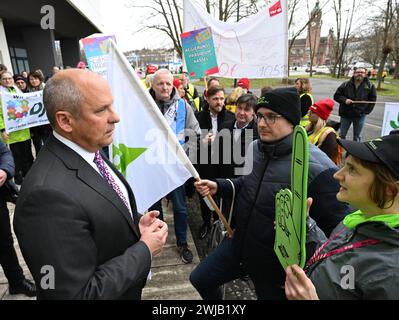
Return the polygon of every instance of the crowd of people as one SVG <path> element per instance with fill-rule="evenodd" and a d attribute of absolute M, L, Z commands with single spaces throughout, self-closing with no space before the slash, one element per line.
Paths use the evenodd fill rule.
<path fill-rule="evenodd" d="M 398 253 L 399 201 L 399 162 L 393 155 L 399 146 L 399 132 L 363 143 L 361 134 L 367 115 L 372 112 L 377 97 L 375 88 L 367 77 L 366 70 L 358 68 L 352 78 L 342 84 L 331 98 L 314 101 L 310 79 L 298 78 L 292 87 L 276 88 L 264 87 L 259 97 L 252 93 L 249 78 L 241 78 L 229 95 L 216 77 L 210 77 L 202 96 L 189 80 L 186 72 L 175 78 L 168 69 L 147 68 L 143 83 L 185 150 L 195 154 L 195 166 L 203 180 L 195 182 L 190 180 L 165 197 L 172 202 L 177 251 L 185 264 L 193 262 L 193 254 L 187 243 L 188 213 L 186 193 L 194 187 L 199 195 L 202 223 L 197 238 L 205 239 L 211 228 L 211 222 L 218 218 L 201 197 L 213 196 L 217 204 L 223 204 L 223 213 L 232 212 L 231 226 L 235 234 L 223 240 L 187 277 L 203 299 L 223 299 L 222 284 L 247 276 L 252 280 L 258 299 L 395 299 L 399 277 L 395 261 Z M 167 224 L 163 221 L 162 198 L 153 205 L 144 216 L 137 212 L 133 190 L 101 150 L 112 142 L 112 132 L 120 119 L 113 108 L 111 91 L 105 80 L 79 63 L 76 68 L 59 72 L 56 68 L 45 83 L 43 74 L 37 71 L 13 77 L 7 70 L 1 71 L 1 89 L 10 92 L 29 92 L 44 90 L 43 99 L 50 125 L 27 130 L 17 138 L 0 127 L 4 141 L 9 145 L 15 162 L 15 182 L 22 185 L 15 212 L 14 225 L 21 250 L 36 283 L 40 283 L 43 265 L 52 265 L 56 271 L 55 288 L 36 287 L 22 275 L 13 251 L 9 217 L 6 200 L 2 198 L 2 244 L 7 247 L 8 256 L 0 260 L 3 266 L 12 259 L 14 273 L 6 271 L 11 291 L 33 295 L 37 293 L 39 299 L 139 299 L 150 272 L 152 258 L 161 252 L 169 232 Z M 306 129 L 309 139 L 309 162 L 307 240 L 308 261 L 304 270 L 296 265 L 283 269 L 273 250 L 274 238 L 275 196 L 279 190 L 290 187 L 293 131 L 298 124 Z M 2 151 L 0 161 L 0 186 L 14 176 L 13 161 L 5 145 L 0 145 Z M 339 105 L 340 127 L 328 120 L 336 100 Z M 345 265 L 354 269 L 354 280 L 343 281 L 342 269 Z M 352 141 L 344 140 L 352 123 L 354 132 Z M 33 161 L 32 142 L 37 155 Z"/>

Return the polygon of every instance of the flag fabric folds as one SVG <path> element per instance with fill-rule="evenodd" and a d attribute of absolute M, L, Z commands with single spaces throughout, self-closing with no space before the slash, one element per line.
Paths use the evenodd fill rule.
<path fill-rule="evenodd" d="M 199 176 L 161 112 L 147 90 L 143 87 L 138 77 L 123 54 L 119 50 L 111 39 L 107 74 L 107 78 L 114 97 L 114 107 L 122 120 L 116 125 L 113 143 L 110 149 L 110 159 L 123 174 L 132 188 L 135 196 L 138 212 L 143 213 L 153 204 L 182 184 L 192 176 L 197 179 Z"/>

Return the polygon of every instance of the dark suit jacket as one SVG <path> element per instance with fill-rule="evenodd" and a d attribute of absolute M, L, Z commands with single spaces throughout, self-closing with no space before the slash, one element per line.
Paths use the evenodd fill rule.
<path fill-rule="evenodd" d="M 51 135 L 25 179 L 16 208 L 14 222 L 15 231 L 24 257 L 38 287 L 38 299 L 139 299 L 151 266 L 151 254 L 147 246 L 140 241 L 138 222 L 141 216 L 137 214 L 134 196 L 128 184 L 112 165 L 107 161 L 127 188 L 134 219 L 134 223 L 128 210 L 111 186 L 82 158 L 75 152 Z M 49 274 L 43 266 L 54 267 L 55 289 L 43 290 L 42 278 L 45 285 L 49 283 L 48 278 Z"/>

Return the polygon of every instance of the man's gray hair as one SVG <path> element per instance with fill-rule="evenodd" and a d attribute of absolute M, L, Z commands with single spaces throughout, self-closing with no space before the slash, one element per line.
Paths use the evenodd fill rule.
<path fill-rule="evenodd" d="M 43 94 L 43 98 L 44 106 L 46 110 L 48 119 L 52 127 L 55 128 L 56 126 L 56 113 L 60 111 L 66 111 L 72 114 L 75 118 L 79 118 L 81 105 L 84 103 L 85 99 L 83 94 L 70 77 L 52 77 L 47 81 Z"/>
<path fill-rule="evenodd" d="M 171 76 L 173 79 L 173 75 L 168 69 L 164 68 L 160 68 L 162 69 L 157 70 L 154 74 L 153 82 L 155 82 L 157 79 L 159 75 L 164 74 Z"/>

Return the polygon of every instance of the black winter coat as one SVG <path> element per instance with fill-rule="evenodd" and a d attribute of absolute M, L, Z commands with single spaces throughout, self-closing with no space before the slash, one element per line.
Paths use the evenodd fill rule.
<path fill-rule="evenodd" d="M 376 101 L 377 99 L 376 89 L 374 85 L 366 77 L 357 89 L 354 83 L 354 79 L 352 76 L 352 79 L 343 83 L 336 91 L 334 95 L 334 100 L 340 104 L 339 109 L 339 116 L 346 118 L 359 118 L 364 115 L 371 113 L 375 105 L 376 104 L 352 104 L 348 105 L 344 103 L 348 99 L 355 101 Z"/>
<path fill-rule="evenodd" d="M 220 177 L 219 172 L 219 162 L 217 157 L 216 157 L 219 152 L 219 148 L 214 149 L 212 146 L 203 145 L 201 141 L 198 155 L 197 160 L 198 165 L 196 167 L 202 179 L 203 178 L 210 179 Z M 201 140 L 206 136 L 206 134 L 212 130 L 212 122 L 210 113 L 209 109 L 205 111 L 202 111 L 196 114 L 197 119 L 202 132 L 201 136 Z M 235 119 L 235 115 L 231 112 L 224 108 L 218 115 L 217 121 L 218 125 L 218 132 L 221 127 L 223 122 L 230 121 Z M 201 153 L 203 158 L 207 151 L 208 156 L 204 159 L 200 163 L 201 157 Z M 212 156 L 214 160 L 213 159 L 214 165 L 212 162 Z M 203 163 L 204 160 L 208 163 Z"/>
<path fill-rule="evenodd" d="M 226 160 L 223 156 L 223 161 L 220 167 L 220 173 L 219 177 L 228 178 L 237 177 L 243 174 L 236 174 L 236 168 L 242 168 L 244 165 L 244 163 L 237 163 L 234 154 L 235 152 L 240 154 L 241 158 L 245 158 L 248 149 L 251 142 L 258 139 L 258 134 L 256 120 L 252 120 L 245 129 L 242 129 L 240 134 L 239 141 L 235 142 L 235 136 L 234 134 L 235 130 L 241 130 L 234 128 L 236 120 L 230 120 L 223 123 L 221 127 L 221 131 L 227 130 L 229 131 L 228 140 L 224 138 L 220 141 L 220 148 L 223 155 L 228 151 L 230 151 L 230 158 Z M 250 134 L 250 129 L 252 131 Z"/>
<path fill-rule="evenodd" d="M 274 225 L 275 215 L 275 196 L 280 189 L 290 188 L 291 174 L 292 142 L 292 134 L 274 145 L 265 144 L 257 140 L 252 144 L 253 152 L 253 166 L 252 173 L 232 180 L 236 190 L 236 198 L 233 216 L 236 220 L 236 227 L 233 242 L 236 258 L 239 259 L 244 269 L 253 281 L 259 299 L 285 299 L 284 286 L 285 272 L 273 250 L 275 235 Z M 336 165 L 321 151 L 316 146 L 309 144 L 309 154 L 308 197 L 313 197 L 313 203 L 309 213 L 324 232 L 328 235 L 344 217 L 349 211 L 348 206 L 337 201 L 336 194 L 340 188 L 337 181 L 332 178 L 337 169 Z M 225 198 L 231 197 L 232 187 L 228 181 L 223 179 L 216 179 L 218 186 L 218 196 Z"/>
<path fill-rule="evenodd" d="M 0 141 L 0 169 L 5 171 L 7 174 L 7 179 L 11 179 L 14 176 L 15 172 L 15 168 L 13 156 L 11 152 L 4 143 L 5 142 Z"/>

